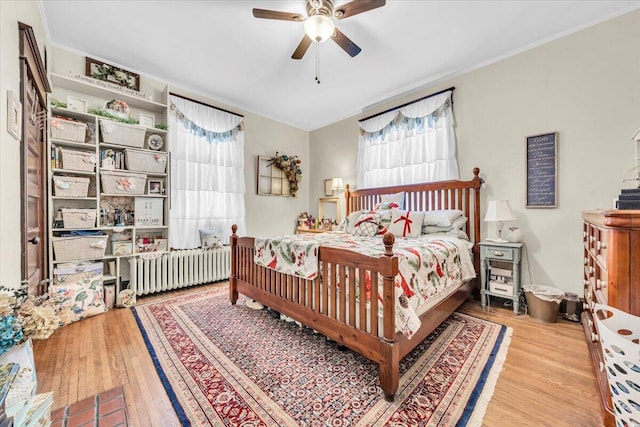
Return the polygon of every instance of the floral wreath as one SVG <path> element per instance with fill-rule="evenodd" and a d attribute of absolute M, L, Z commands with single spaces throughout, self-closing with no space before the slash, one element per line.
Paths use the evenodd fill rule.
<path fill-rule="evenodd" d="M 289 182 L 290 192 L 293 197 L 295 197 L 300 185 L 298 185 L 302 178 L 302 172 L 300 167 L 301 161 L 297 156 L 278 155 L 277 151 L 275 156 L 269 159 L 268 166 L 274 166 L 282 171 Z"/>

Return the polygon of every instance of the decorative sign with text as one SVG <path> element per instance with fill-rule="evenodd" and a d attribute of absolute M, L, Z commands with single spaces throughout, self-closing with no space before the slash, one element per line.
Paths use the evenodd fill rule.
<path fill-rule="evenodd" d="M 526 208 L 553 208 L 557 206 L 557 150 L 558 136 L 557 132 L 526 137 Z"/>

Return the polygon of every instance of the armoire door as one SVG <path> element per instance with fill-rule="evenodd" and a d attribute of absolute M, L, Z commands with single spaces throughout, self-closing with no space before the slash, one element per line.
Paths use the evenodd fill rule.
<path fill-rule="evenodd" d="M 47 259 L 47 242 L 46 215 L 47 205 L 46 192 L 47 188 L 46 167 L 46 93 L 50 91 L 45 71 L 32 28 L 25 24 L 19 23 L 20 39 L 20 91 L 23 110 L 22 118 L 21 163 L 21 180 L 22 198 L 21 202 L 22 222 L 22 283 L 28 283 L 28 293 L 33 294 L 42 294 L 48 276 Z"/>

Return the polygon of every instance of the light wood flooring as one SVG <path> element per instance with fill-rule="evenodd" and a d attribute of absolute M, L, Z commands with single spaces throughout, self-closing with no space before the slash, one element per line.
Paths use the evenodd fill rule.
<path fill-rule="evenodd" d="M 484 426 L 603 426 L 599 396 L 587 345 L 581 327 L 578 323 L 561 320 L 552 324 L 539 323 L 524 315 L 515 316 L 511 310 L 493 305 L 486 313 L 477 301 L 468 301 L 458 311 L 512 327 L 513 332 L 507 358 L 484 419 Z M 34 349 L 39 393 L 53 390 L 55 409 L 121 385 L 124 389 L 130 426 L 179 426 L 178 421 L 154 367 L 131 311 L 127 309 L 114 309 L 104 314 L 80 321 L 57 330 L 47 341 L 34 341 Z M 218 284 L 203 286 L 180 292 L 196 292 Z M 145 300 L 166 296 L 147 297 Z"/>

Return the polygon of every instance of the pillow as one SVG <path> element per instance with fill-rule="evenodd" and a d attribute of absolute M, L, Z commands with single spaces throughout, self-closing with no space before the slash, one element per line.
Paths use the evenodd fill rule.
<path fill-rule="evenodd" d="M 372 237 L 378 234 L 380 219 L 380 215 L 376 213 L 364 213 L 360 215 L 357 221 L 354 225 L 354 229 L 351 234 L 358 236 Z"/>
<path fill-rule="evenodd" d="M 219 232 L 216 230 L 199 230 L 201 245 L 202 248 L 213 248 L 222 247 L 221 237 Z"/>
<path fill-rule="evenodd" d="M 464 240 L 468 242 L 470 241 L 469 237 L 465 231 L 457 229 L 451 229 L 451 230 L 444 232 L 435 233 L 431 233 L 427 234 L 427 238 L 436 238 L 440 236 L 449 237 L 456 237 L 459 239 Z M 473 244 L 469 243 L 472 248 Z"/>
<path fill-rule="evenodd" d="M 391 220 L 388 231 L 399 237 L 417 237 L 420 235 L 424 216 L 424 212 L 393 210 Z"/>
<path fill-rule="evenodd" d="M 380 218 L 378 234 L 380 235 L 384 235 L 387 231 L 391 223 L 392 211 L 390 210 L 386 210 L 382 209 L 384 210 L 379 210 L 375 211 L 375 213 L 380 215 Z"/>
<path fill-rule="evenodd" d="M 59 307 L 60 327 L 85 318 L 106 312 L 107 310 L 103 300 L 103 283 L 102 266 L 98 269 L 93 269 L 91 265 L 81 273 L 65 274 L 57 274 L 54 278 L 54 284 L 48 287 L 49 298 Z"/>
<path fill-rule="evenodd" d="M 461 230 L 465 226 L 467 219 L 465 216 L 461 216 L 453 221 L 450 226 L 428 226 L 422 225 L 422 234 L 426 234 L 447 232 L 453 230 Z"/>
<path fill-rule="evenodd" d="M 400 209 L 404 209 L 404 203 L 405 193 L 403 192 L 392 194 L 385 194 L 381 195 L 381 199 L 380 203 L 376 206 L 376 210 L 381 209 L 390 209 L 395 208 Z"/>
<path fill-rule="evenodd" d="M 448 227 L 452 226 L 453 221 L 462 216 L 463 216 L 463 212 L 460 210 L 451 209 L 453 210 L 433 210 L 424 212 L 424 217 L 423 226 L 433 226 Z"/>
<path fill-rule="evenodd" d="M 365 213 L 367 211 L 365 210 L 359 210 L 354 212 L 353 212 L 347 216 L 344 221 L 344 225 L 343 230 L 347 233 L 352 234 L 355 226 L 361 214 Z"/>

